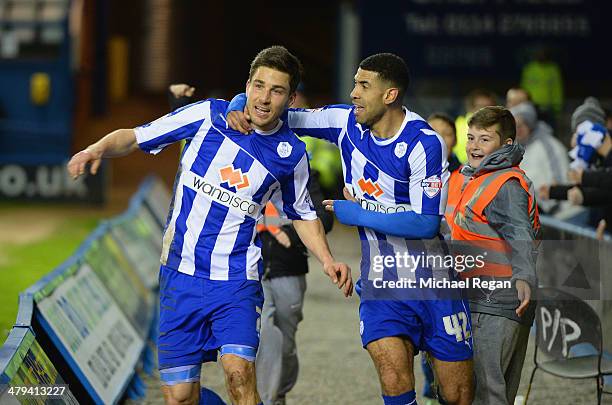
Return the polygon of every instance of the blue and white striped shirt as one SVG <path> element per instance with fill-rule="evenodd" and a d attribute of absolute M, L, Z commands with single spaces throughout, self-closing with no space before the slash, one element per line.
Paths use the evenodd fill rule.
<path fill-rule="evenodd" d="M 341 152 L 342 163 L 345 185 L 357 199 L 363 208 L 385 213 L 392 213 L 412 210 L 418 214 L 443 215 L 446 207 L 449 177 L 446 147 L 444 141 L 419 115 L 404 108 L 405 117 L 400 129 L 394 136 L 384 139 L 375 137 L 369 129 L 356 122 L 353 107 L 348 105 L 334 105 L 314 110 L 296 109 L 289 109 L 287 115 L 289 127 L 299 135 L 310 136 L 324 139 L 337 145 Z M 363 250 L 362 265 L 368 267 L 374 255 L 387 255 L 407 250 L 407 240 L 399 237 L 385 235 L 368 228 L 358 227 Z"/>
<path fill-rule="evenodd" d="M 163 240 L 162 264 L 183 273 L 214 280 L 259 280 L 262 273 L 260 244 L 255 227 L 267 202 L 272 200 L 281 215 L 293 220 L 312 220 L 317 218 L 308 191 L 309 167 L 305 146 L 281 119 L 274 130 L 246 136 L 229 128 L 223 116 L 229 102 L 223 100 L 209 99 L 179 109 L 148 124 L 135 128 L 137 142 L 142 150 L 155 154 L 170 144 L 183 139 L 187 140 L 175 186 L 173 199 Z"/>

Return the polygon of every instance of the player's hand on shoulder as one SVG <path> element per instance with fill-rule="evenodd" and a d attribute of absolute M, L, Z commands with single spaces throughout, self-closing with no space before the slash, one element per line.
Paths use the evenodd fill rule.
<path fill-rule="evenodd" d="M 252 130 L 251 124 L 250 117 L 245 106 L 244 111 L 230 111 L 227 115 L 226 119 L 228 123 L 231 128 L 244 134 L 249 134 Z"/>
<path fill-rule="evenodd" d="M 343 292 L 346 297 L 352 296 L 353 290 L 353 283 L 351 271 L 350 267 L 346 263 L 333 261 L 324 264 L 323 271 L 329 276 L 333 283 L 337 285 L 339 289 L 343 289 Z"/>
<path fill-rule="evenodd" d="M 74 155 L 70 160 L 67 165 L 67 170 L 70 176 L 75 179 L 84 174 L 85 174 L 86 167 L 89 163 L 90 167 L 90 174 L 95 175 L 101 163 L 102 157 L 102 153 L 97 151 L 92 148 L 88 148 L 81 151 Z"/>

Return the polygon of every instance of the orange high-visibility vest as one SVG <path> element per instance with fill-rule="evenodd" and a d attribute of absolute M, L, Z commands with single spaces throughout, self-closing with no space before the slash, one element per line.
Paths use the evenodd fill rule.
<path fill-rule="evenodd" d="M 451 240 L 462 242 L 453 249 L 455 254 L 464 254 L 487 253 L 483 259 L 484 265 L 459 274 L 462 279 L 483 275 L 487 276 L 512 277 L 512 269 L 509 257 L 511 252 L 510 247 L 488 223 L 484 210 L 495 197 L 504 183 L 513 178 L 517 179 L 529 195 L 529 216 L 535 235 L 539 235 L 540 228 L 539 215 L 532 183 L 518 166 L 483 174 L 475 178 L 469 178 L 461 174 L 459 170 L 452 173 L 449 182 L 448 200 L 445 215 L 446 220 L 451 231 Z"/>
<path fill-rule="evenodd" d="M 273 234 L 279 233 L 279 227 L 286 224 L 290 224 L 292 221 L 287 219 L 281 218 L 277 209 L 270 200 L 265 206 L 264 215 L 257 225 L 257 232 L 268 231 Z"/>

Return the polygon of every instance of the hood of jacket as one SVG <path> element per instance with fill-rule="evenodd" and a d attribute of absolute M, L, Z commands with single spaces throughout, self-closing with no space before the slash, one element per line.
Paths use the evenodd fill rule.
<path fill-rule="evenodd" d="M 461 173 L 466 176 L 475 177 L 494 171 L 520 165 L 519 164 L 522 160 L 525 150 L 524 146 L 517 143 L 514 143 L 510 145 L 505 145 L 484 158 L 478 168 L 472 168 L 469 164 L 463 167 Z"/>

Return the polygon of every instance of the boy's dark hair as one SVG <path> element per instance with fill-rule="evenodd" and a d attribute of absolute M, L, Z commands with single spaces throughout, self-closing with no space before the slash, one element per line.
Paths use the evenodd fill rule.
<path fill-rule="evenodd" d="M 502 144 L 508 139 L 515 140 L 516 134 L 516 125 L 515 120 L 511 112 L 507 108 L 500 106 L 488 106 L 480 109 L 474 113 L 468 122 L 468 127 L 473 127 L 481 129 L 487 129 L 496 125 L 495 131 L 500 136 Z"/>
<path fill-rule="evenodd" d="M 260 51 L 256 56 L 251 63 L 249 73 L 249 79 L 251 79 L 253 75 L 259 67 L 266 67 L 286 73 L 290 76 L 290 93 L 295 92 L 299 83 L 300 83 L 303 70 L 301 62 L 283 46 L 271 46 Z"/>
<path fill-rule="evenodd" d="M 443 112 L 434 112 L 428 116 L 427 121 L 429 122 L 435 119 L 443 121 L 451 127 L 456 139 L 456 128 L 454 120 L 447 114 Z"/>
<path fill-rule="evenodd" d="M 380 78 L 391 83 L 399 89 L 398 100 L 401 102 L 409 84 L 409 70 L 404 60 L 400 57 L 391 53 L 379 53 L 368 57 L 361 61 L 359 65 L 361 69 L 378 73 Z"/>

